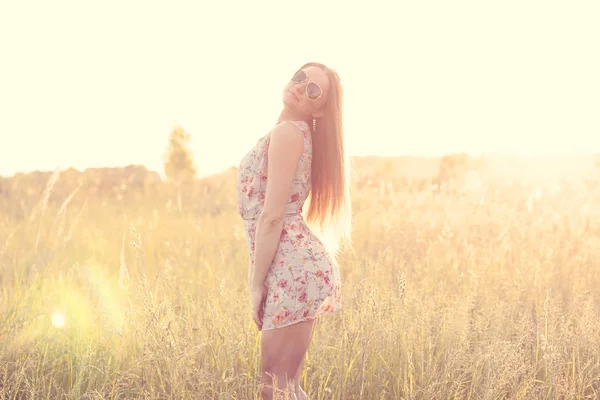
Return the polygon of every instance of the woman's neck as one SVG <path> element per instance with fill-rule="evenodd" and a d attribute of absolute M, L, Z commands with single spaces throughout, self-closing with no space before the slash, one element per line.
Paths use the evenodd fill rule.
<path fill-rule="evenodd" d="M 305 118 L 296 114 L 295 114 L 288 109 L 284 107 L 281 112 L 277 121 L 277 123 L 279 123 L 283 121 L 300 121 L 305 120 Z"/>

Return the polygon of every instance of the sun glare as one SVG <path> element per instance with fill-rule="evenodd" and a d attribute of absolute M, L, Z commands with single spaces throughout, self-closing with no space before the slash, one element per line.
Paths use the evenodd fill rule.
<path fill-rule="evenodd" d="M 52 315 L 52 324 L 57 327 L 63 327 L 65 322 L 65 318 L 63 314 L 59 312 L 54 312 Z"/>

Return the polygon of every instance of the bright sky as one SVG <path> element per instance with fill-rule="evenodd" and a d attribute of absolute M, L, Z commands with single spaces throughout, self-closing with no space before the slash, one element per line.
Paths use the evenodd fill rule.
<path fill-rule="evenodd" d="M 281 110 L 281 91 L 295 70 L 306 61 L 320 61 L 338 70 L 345 91 L 345 131 L 350 155 L 436 155 L 452 152 L 493 152 L 527 154 L 600 152 L 600 1 L 587 1 L 365 1 L 161 1 L 13 1 L 0 3 L 0 176 L 22 171 L 143 164 L 162 173 L 162 158 L 170 130 L 179 123 L 191 136 L 195 160 L 200 176 L 233 166 L 272 126 Z"/>

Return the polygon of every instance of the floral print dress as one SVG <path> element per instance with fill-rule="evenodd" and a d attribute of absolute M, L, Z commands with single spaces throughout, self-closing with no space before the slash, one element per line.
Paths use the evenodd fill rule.
<path fill-rule="evenodd" d="M 310 192 L 311 184 L 312 139 L 310 127 L 305 121 L 289 121 L 297 126 L 304 139 L 304 151 L 298 162 L 286 207 L 286 212 L 279 244 L 266 277 L 267 295 L 265 302 L 262 330 L 268 330 L 287 326 L 299 322 L 316 318 L 341 309 L 341 282 L 339 269 L 322 243 L 307 226 L 301 213 L 304 203 Z M 255 236 L 258 219 L 264 204 L 268 174 L 268 151 L 271 133 L 269 131 L 242 159 L 239 166 L 237 184 L 237 201 L 238 211 L 244 222 L 250 259 L 250 268 L 254 267 Z"/>

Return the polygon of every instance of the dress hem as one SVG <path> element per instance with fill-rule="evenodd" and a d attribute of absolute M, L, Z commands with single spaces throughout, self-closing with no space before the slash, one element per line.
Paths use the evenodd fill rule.
<path fill-rule="evenodd" d="M 318 314 L 318 316 L 302 318 L 299 319 L 294 321 L 291 321 L 287 323 L 275 326 L 268 328 L 264 329 L 266 328 L 261 329 L 261 333 L 263 331 L 279 329 L 299 323 L 317 319 L 330 314 L 333 314 L 342 310 L 342 306 L 335 308 L 333 308 L 327 311 L 323 311 Z"/>

